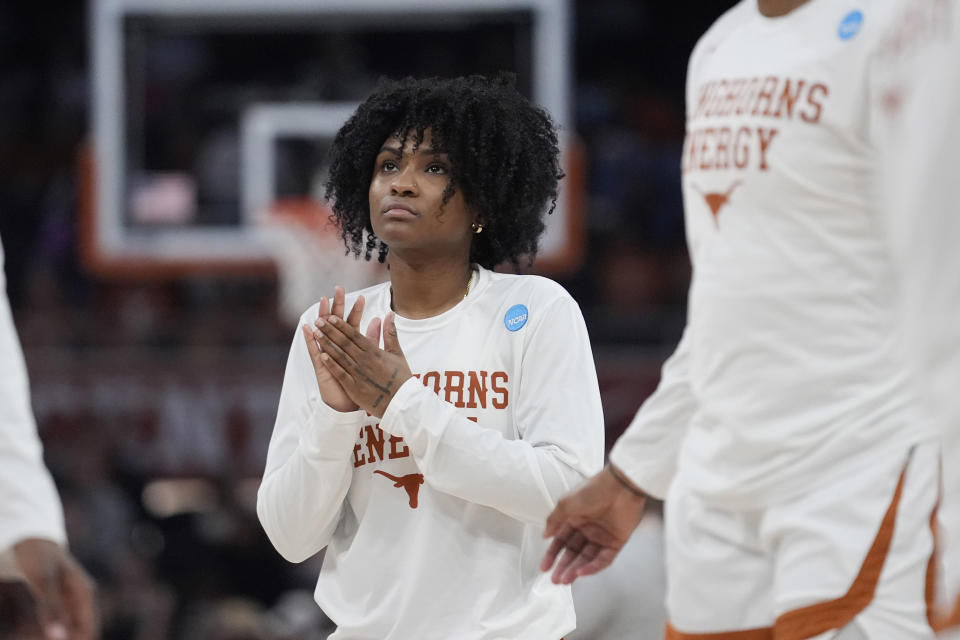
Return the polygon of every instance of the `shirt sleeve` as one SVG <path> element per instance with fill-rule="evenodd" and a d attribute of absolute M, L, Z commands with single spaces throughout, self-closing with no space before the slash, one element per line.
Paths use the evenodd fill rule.
<path fill-rule="evenodd" d="M 273 545 L 282 556 L 292 562 L 300 562 L 314 555 L 328 544 L 337 525 L 352 478 L 352 451 L 365 416 L 363 411 L 339 412 L 325 404 L 321 398 L 307 348 L 298 325 L 286 366 L 276 420 L 268 450 L 265 472 L 258 492 L 257 511 L 260 522 Z M 300 320 L 300 325 L 311 322 L 309 310 Z"/>
<path fill-rule="evenodd" d="M 642 405 L 626 431 L 618 440 L 611 451 L 610 460 L 619 469 L 635 484 L 654 497 L 664 498 L 676 472 L 680 447 L 687 433 L 689 424 L 697 406 L 689 382 L 689 349 L 686 331 L 675 352 L 665 363 L 662 369 L 661 380 L 656 390 Z"/>
<path fill-rule="evenodd" d="M 892 65 L 889 54 L 877 62 L 872 69 L 877 80 L 873 104 L 881 134 L 879 149 L 882 227 L 894 261 L 902 325 L 907 342 L 907 359 L 923 403 L 924 417 L 941 429 L 946 461 L 960 452 L 960 395 L 956 392 L 960 375 L 960 164 L 956 158 L 960 144 L 960 73 L 956 67 L 960 56 L 960 4 L 955 3 L 903 4 L 913 20 L 927 20 L 940 27 L 926 36 L 921 46 L 900 50 Z M 945 498 L 943 511 L 949 513 L 953 489 L 960 486 L 960 466 L 954 461 L 943 465 Z"/>
<path fill-rule="evenodd" d="M 53 480 L 43 462 L 42 451 L 31 406 L 26 368 L 7 297 L 3 267 L 3 252 L 0 246 L 0 556 L 8 557 L 14 544 L 26 538 L 43 538 L 65 545 L 66 537 L 61 504 Z"/>
<path fill-rule="evenodd" d="M 566 294 L 545 308 L 538 325 L 528 327 L 531 331 L 523 350 L 520 382 L 512 402 L 517 438 L 511 440 L 498 431 L 472 422 L 414 378 L 405 381 L 388 406 L 379 427 L 404 439 L 427 483 L 437 490 L 499 511 L 522 522 L 542 525 L 559 499 L 603 466 L 603 419 L 598 384 L 587 331 L 577 304 Z"/>

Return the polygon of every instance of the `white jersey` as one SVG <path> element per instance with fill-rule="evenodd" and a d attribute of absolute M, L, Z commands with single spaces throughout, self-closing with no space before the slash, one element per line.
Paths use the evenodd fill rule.
<path fill-rule="evenodd" d="M 897 11 L 880 42 L 874 81 L 879 88 L 874 107 L 883 137 L 881 149 L 886 228 L 898 270 L 904 324 L 908 334 L 912 365 L 928 419 L 937 423 L 944 434 L 944 494 L 941 506 L 947 562 L 946 588 L 956 599 L 960 593 L 960 481 L 960 394 L 956 393 L 960 372 L 960 168 L 960 5 L 956 0 L 897 0 Z"/>
<path fill-rule="evenodd" d="M 66 542 L 62 509 L 54 483 L 43 462 L 42 451 L 31 406 L 26 368 L 6 294 L 5 278 L 3 268 L 3 249 L 0 245 L 0 576 L 13 575 L 17 573 L 12 561 L 12 548 L 15 543 L 27 538 L 42 538 L 62 544 Z"/>
<path fill-rule="evenodd" d="M 891 3 L 878 0 L 812 0 L 784 16 L 771 19 L 760 14 L 755 0 L 744 0 L 719 19 L 700 40 L 691 57 L 687 81 L 687 131 L 683 160 L 683 188 L 688 245 L 693 265 L 687 326 L 680 345 L 664 369 L 660 387 L 642 408 L 610 456 L 636 483 L 661 497 L 674 477 L 711 504 L 731 508 L 758 508 L 803 492 L 811 484 L 831 482 L 882 455 L 930 437 L 933 429 L 919 420 L 904 363 L 892 264 L 883 234 L 876 190 L 876 124 L 871 118 L 872 88 L 867 73 Z"/>
<path fill-rule="evenodd" d="M 302 335 L 294 337 L 258 501 L 258 515 L 271 541 L 284 557 L 296 563 L 327 547 L 315 595 L 318 603 L 337 625 L 336 640 L 485 639 L 543 638 L 557 640 L 576 626 L 570 588 L 556 585 L 537 567 L 546 547 L 542 537 L 545 520 L 559 499 L 603 466 L 603 421 L 598 385 L 587 332 L 578 305 L 559 285 L 542 277 L 499 274 L 480 268 L 477 283 L 466 299 L 438 316 L 418 321 L 396 317 L 399 341 L 415 377 L 402 384 L 380 421 L 364 412 L 337 413 L 322 402 Z M 361 327 L 390 311 L 390 287 L 385 283 L 347 296 L 347 309 L 361 292 L 367 300 Z M 301 323 L 312 324 L 318 313 L 315 305 L 302 316 Z"/>

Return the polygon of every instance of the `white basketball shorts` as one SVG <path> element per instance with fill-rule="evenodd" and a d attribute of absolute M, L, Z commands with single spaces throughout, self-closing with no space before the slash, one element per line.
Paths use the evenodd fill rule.
<path fill-rule="evenodd" d="M 834 638 L 844 628 L 859 630 L 861 636 L 874 640 L 921 640 L 934 638 L 929 621 L 933 596 L 934 521 L 940 492 L 940 447 L 933 442 L 915 445 L 908 453 L 877 460 L 868 468 L 846 477 L 843 483 L 814 489 L 802 496 L 765 509 L 753 511 L 726 511 L 710 506 L 675 482 L 666 500 L 665 525 L 667 580 L 668 640 L 790 640 Z"/>

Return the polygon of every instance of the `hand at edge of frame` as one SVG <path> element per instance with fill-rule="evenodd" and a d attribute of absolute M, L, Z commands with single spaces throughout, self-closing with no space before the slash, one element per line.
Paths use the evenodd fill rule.
<path fill-rule="evenodd" d="M 13 550 L 17 564 L 35 600 L 38 619 L 46 640 L 93 640 L 99 637 L 99 624 L 95 606 L 95 583 L 68 551 L 54 541 L 37 538 L 28 538 L 15 543 Z"/>

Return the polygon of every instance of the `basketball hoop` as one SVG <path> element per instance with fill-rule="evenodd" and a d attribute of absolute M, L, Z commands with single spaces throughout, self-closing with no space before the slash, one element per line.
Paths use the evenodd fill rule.
<path fill-rule="evenodd" d="M 258 228 L 277 265 L 280 290 L 278 295 L 280 313 L 285 320 L 295 324 L 303 312 L 322 296 L 332 297 L 335 285 L 342 285 L 348 292 L 369 286 L 385 279 L 385 268 L 376 261 L 365 261 L 348 254 L 336 228 L 332 221 L 329 207 L 318 201 L 307 198 L 289 198 L 275 201 L 267 210 Z"/>

